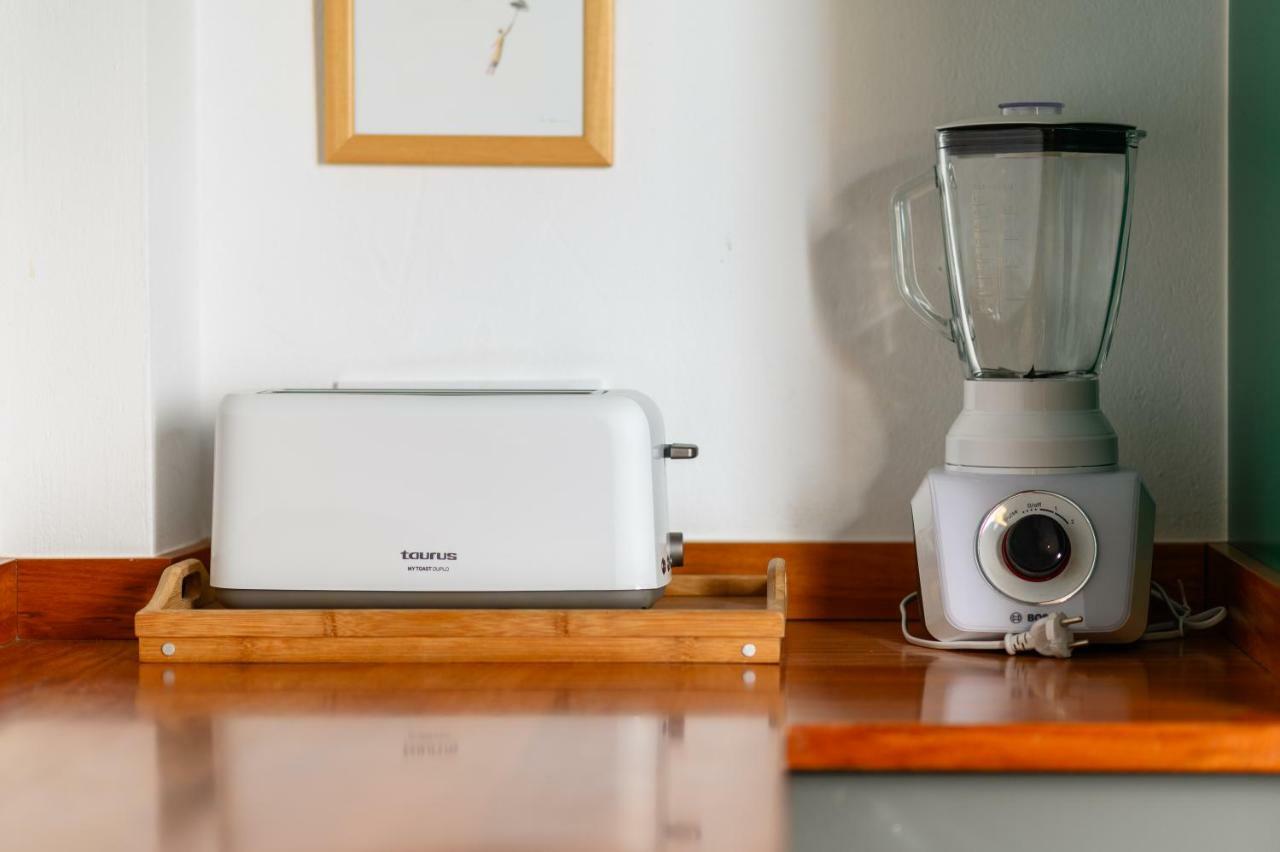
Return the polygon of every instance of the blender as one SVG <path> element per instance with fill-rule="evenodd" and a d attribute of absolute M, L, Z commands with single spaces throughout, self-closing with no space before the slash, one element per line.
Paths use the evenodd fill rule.
<path fill-rule="evenodd" d="M 1068 120 L 1058 102 L 1001 103 L 1001 116 L 937 127 L 935 167 L 898 188 L 893 197 L 893 274 L 907 306 L 927 324 L 954 343 L 965 370 L 963 409 L 946 436 L 944 466 L 929 471 L 911 502 L 924 622 L 937 647 L 1004 647 L 1011 653 L 1029 648 L 1023 634 L 1041 619 L 1058 640 L 1055 657 L 1086 641 L 1119 643 L 1140 639 L 1147 625 L 1155 505 L 1137 472 L 1118 466 L 1117 435 L 1099 407 L 1098 373 L 1109 351 L 1125 273 L 1136 151 L 1144 132 L 1130 125 Z M 950 305 L 946 312 L 932 306 L 918 283 L 912 232 L 912 203 L 935 191 L 940 202 Z"/>

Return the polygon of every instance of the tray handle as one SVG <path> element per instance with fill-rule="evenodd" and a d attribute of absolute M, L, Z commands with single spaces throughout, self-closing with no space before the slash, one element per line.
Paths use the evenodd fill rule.
<path fill-rule="evenodd" d="M 197 559 L 186 559 L 169 566 L 162 572 L 157 587 L 150 600 L 141 612 L 154 612 L 191 609 L 210 604 L 214 601 L 214 597 L 207 568 Z"/>
<path fill-rule="evenodd" d="M 766 608 L 770 611 L 779 612 L 785 616 L 787 609 L 787 583 L 784 558 L 776 557 L 769 561 L 767 572 L 766 601 Z"/>

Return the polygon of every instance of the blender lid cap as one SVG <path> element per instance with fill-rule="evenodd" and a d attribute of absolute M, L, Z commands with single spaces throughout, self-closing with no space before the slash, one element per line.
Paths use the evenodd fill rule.
<path fill-rule="evenodd" d="M 949 123 L 936 128 L 938 147 L 959 154 L 987 154 L 1040 152 L 1123 153 L 1147 134 L 1133 125 L 1073 119 L 1063 117 L 1064 104 L 1057 101 L 1038 100 L 1034 101 L 1012 101 L 999 104 L 1000 116 Z"/>

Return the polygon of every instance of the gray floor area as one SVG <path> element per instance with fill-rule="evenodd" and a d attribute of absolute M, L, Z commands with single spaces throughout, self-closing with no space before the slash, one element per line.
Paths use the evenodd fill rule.
<path fill-rule="evenodd" d="M 1096 852 L 1100 850 L 1136 850 L 1156 852 L 1243 852 L 1280 850 L 1280 778 L 1229 776 L 882 775 L 817 773 L 791 775 L 789 787 L 792 852 L 819 850 L 974 852 L 1025 850 L 1029 852 Z"/>

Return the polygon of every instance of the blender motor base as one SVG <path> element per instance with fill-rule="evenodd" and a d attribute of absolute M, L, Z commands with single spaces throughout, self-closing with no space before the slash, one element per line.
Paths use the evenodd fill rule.
<path fill-rule="evenodd" d="M 1053 612 L 1084 619 L 1074 631 L 1091 642 L 1131 643 L 1142 635 L 1147 623 L 1155 504 L 1136 472 L 1119 468 L 1099 472 L 1017 473 L 998 471 L 978 473 L 937 468 L 929 472 L 911 501 L 924 621 L 929 632 L 939 640 L 988 639 L 1023 630 Z M 1063 527 L 1072 544 L 1062 570 L 1045 580 L 1029 579 L 1000 547 L 1017 520 L 1032 516 L 1046 518 Z M 1046 548 L 1061 544 L 1047 538 Z"/>

